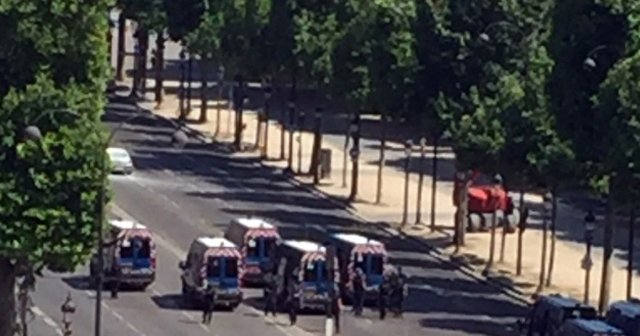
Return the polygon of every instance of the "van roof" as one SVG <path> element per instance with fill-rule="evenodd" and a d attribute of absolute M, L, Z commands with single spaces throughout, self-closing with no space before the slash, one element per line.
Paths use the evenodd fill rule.
<path fill-rule="evenodd" d="M 551 294 L 553 295 L 543 296 L 541 300 L 550 302 L 552 304 L 558 306 L 568 308 L 575 307 L 584 308 L 588 308 L 582 302 L 573 298 L 569 297 L 562 296 L 558 294 Z"/>
<path fill-rule="evenodd" d="M 197 241 L 209 248 L 230 247 L 236 248 L 235 244 L 228 240 L 224 238 L 220 237 L 198 237 Z"/>
<path fill-rule="evenodd" d="M 342 233 L 338 233 L 333 235 L 334 238 L 342 241 L 356 245 L 364 245 L 368 244 L 375 245 L 383 245 L 382 243 L 376 240 L 370 239 L 361 235 L 357 234 Z"/>
<path fill-rule="evenodd" d="M 619 310 L 621 314 L 632 318 L 640 316 L 640 303 L 625 301 L 617 301 L 613 303 L 612 303 L 609 309 L 613 308 Z"/>
<path fill-rule="evenodd" d="M 315 242 L 310 241 L 298 240 L 285 240 L 283 243 L 286 245 L 298 250 L 305 252 L 318 252 L 318 251 L 323 253 L 326 252 L 326 248 Z"/>
<path fill-rule="evenodd" d="M 252 229 L 274 229 L 273 225 L 259 218 L 238 218 L 234 220 L 239 224 L 247 228 Z"/>
<path fill-rule="evenodd" d="M 624 335 L 622 331 L 600 320 L 573 319 L 571 323 L 573 323 L 580 328 L 586 331 L 597 333 L 607 333 Z"/>
<path fill-rule="evenodd" d="M 109 221 L 110 225 L 119 229 L 123 230 L 136 229 L 145 230 L 148 228 L 144 225 L 130 220 L 123 220 L 117 219 L 119 220 L 111 220 Z"/>

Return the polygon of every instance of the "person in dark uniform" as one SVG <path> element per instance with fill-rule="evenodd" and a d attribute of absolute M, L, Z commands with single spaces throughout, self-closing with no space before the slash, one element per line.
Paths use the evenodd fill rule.
<path fill-rule="evenodd" d="M 402 294 L 402 290 L 398 274 L 394 273 L 390 274 L 389 289 L 390 289 L 389 296 L 389 308 L 392 313 L 394 317 L 399 317 L 401 314 Z"/>
<path fill-rule="evenodd" d="M 114 257 L 112 260 L 112 265 L 111 269 L 112 279 L 110 283 L 111 298 L 116 299 L 118 298 L 118 294 L 122 275 L 122 271 L 119 259 Z"/>
<path fill-rule="evenodd" d="M 390 285 L 389 280 L 389 274 L 384 274 L 382 283 L 379 287 L 378 296 L 378 304 L 379 314 L 380 320 L 384 320 L 386 316 L 387 303 L 388 299 L 388 295 L 390 291 L 389 286 Z"/>
<path fill-rule="evenodd" d="M 402 317 L 403 316 L 404 306 L 404 300 L 408 295 L 407 277 L 405 275 L 402 271 L 401 267 L 398 267 L 398 300 L 397 305 L 398 303 L 397 309 L 398 317 Z"/>
<path fill-rule="evenodd" d="M 212 319 L 212 315 L 215 308 L 215 300 L 216 295 L 214 287 L 209 284 L 205 290 L 203 307 L 203 324 L 209 325 Z"/>
<path fill-rule="evenodd" d="M 265 302 L 264 311 L 266 317 L 270 312 L 275 318 L 277 314 L 276 312 L 278 282 L 274 273 L 274 269 L 270 269 L 268 273 L 265 276 L 264 298 Z"/>
<path fill-rule="evenodd" d="M 296 268 L 292 273 L 288 282 L 287 295 L 287 303 L 289 315 L 290 323 L 292 327 L 297 323 L 297 316 L 299 308 L 299 300 L 301 293 L 301 289 L 300 284 L 298 280 L 298 269 Z"/>
<path fill-rule="evenodd" d="M 364 273 L 361 268 L 356 268 L 355 276 L 352 281 L 353 292 L 354 300 L 353 305 L 353 309 L 355 316 L 361 316 L 363 311 L 364 302 L 365 296 L 365 279 Z"/>
<path fill-rule="evenodd" d="M 334 289 L 334 294 L 331 299 L 331 303 L 330 308 L 332 310 L 332 314 L 334 321 L 334 325 L 336 334 L 340 334 L 340 317 L 341 313 L 340 302 L 337 288 Z"/>

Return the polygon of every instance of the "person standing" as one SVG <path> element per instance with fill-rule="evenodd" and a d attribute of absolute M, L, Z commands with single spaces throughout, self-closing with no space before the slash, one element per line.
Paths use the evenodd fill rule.
<path fill-rule="evenodd" d="M 384 320 L 386 316 L 387 302 L 389 291 L 389 275 L 384 273 L 382 282 L 379 287 L 378 294 L 378 302 L 379 316 L 380 320 Z"/>
<path fill-rule="evenodd" d="M 275 318 L 277 314 L 276 311 L 276 307 L 278 283 L 272 268 L 265 276 L 265 280 L 264 297 L 265 300 L 264 313 L 266 317 L 270 312 Z"/>
<path fill-rule="evenodd" d="M 332 310 L 332 314 L 334 321 L 334 325 L 336 333 L 336 334 L 340 334 L 340 318 L 341 312 L 339 296 L 335 294 L 333 294 L 331 300 L 331 304 L 330 309 Z M 337 293 L 337 289 L 335 289 L 333 293 Z"/>
<path fill-rule="evenodd" d="M 353 296 L 354 301 L 353 304 L 353 309 L 355 316 L 361 316 L 363 311 L 364 302 L 365 296 L 365 277 L 363 272 L 361 268 L 356 268 L 355 276 L 352 280 Z"/>
<path fill-rule="evenodd" d="M 203 309 L 203 324 L 210 325 L 212 319 L 212 315 L 215 308 L 215 303 L 216 295 L 215 290 L 213 286 L 209 284 L 205 291 Z"/>
<path fill-rule="evenodd" d="M 122 273 L 121 266 L 119 260 L 119 258 L 115 257 L 113 258 L 112 259 L 112 265 L 111 269 L 112 279 L 110 283 L 111 298 L 113 299 L 117 299 L 121 280 Z"/>
<path fill-rule="evenodd" d="M 399 317 L 401 314 L 400 310 L 402 298 L 402 289 L 400 283 L 399 276 L 395 273 L 390 274 L 390 281 L 389 290 L 390 288 L 389 297 L 389 306 L 390 310 L 393 314 L 394 317 Z"/>
<path fill-rule="evenodd" d="M 289 315 L 290 325 L 293 326 L 297 323 L 297 316 L 299 308 L 299 300 L 301 293 L 301 289 L 300 284 L 298 280 L 298 271 L 296 268 L 291 275 L 288 282 L 287 295 L 287 303 Z"/>

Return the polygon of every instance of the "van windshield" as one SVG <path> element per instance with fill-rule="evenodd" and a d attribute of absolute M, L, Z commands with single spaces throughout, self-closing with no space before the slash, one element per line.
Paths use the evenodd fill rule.
<path fill-rule="evenodd" d="M 264 258 L 268 258 L 272 256 L 276 246 L 276 239 L 274 238 L 265 238 L 263 239 L 264 249 Z"/>
<path fill-rule="evenodd" d="M 209 257 L 207 265 L 207 277 L 212 278 L 221 277 L 223 268 L 224 266 L 224 277 L 238 277 L 238 270 L 237 259 L 235 258 Z"/>
<path fill-rule="evenodd" d="M 383 256 L 379 254 L 373 254 L 368 253 L 364 254 L 360 254 L 356 256 L 356 261 L 354 264 L 354 268 L 359 268 L 366 274 L 377 275 L 381 275 L 383 272 Z M 369 263 L 369 268 L 367 267 L 367 263 Z"/>
<path fill-rule="evenodd" d="M 249 240 L 246 244 L 246 256 L 250 258 L 258 258 L 260 249 L 259 248 L 259 240 L 253 237 L 249 239 Z"/>
<path fill-rule="evenodd" d="M 134 258 L 145 259 L 150 258 L 151 254 L 151 243 L 149 239 L 145 239 L 137 237 L 133 237 L 133 238 L 125 240 L 121 242 L 120 251 L 120 257 L 125 259 L 130 258 Z"/>
<path fill-rule="evenodd" d="M 307 282 L 323 281 L 327 279 L 328 276 L 324 261 L 315 261 L 317 262 L 308 263 L 305 269 L 304 274 L 304 281 Z"/>
<path fill-rule="evenodd" d="M 381 275 L 383 272 L 383 256 L 378 254 L 372 254 L 368 255 L 370 261 L 371 269 L 371 274 L 376 275 Z"/>

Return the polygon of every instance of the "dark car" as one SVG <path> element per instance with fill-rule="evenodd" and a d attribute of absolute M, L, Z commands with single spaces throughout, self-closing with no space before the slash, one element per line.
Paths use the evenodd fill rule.
<path fill-rule="evenodd" d="M 579 301 L 572 298 L 562 296 L 558 294 L 538 297 L 533 305 L 528 317 L 528 321 L 521 327 L 526 328 L 528 336 L 537 335 L 554 335 L 554 332 L 566 321 L 570 319 L 579 319 L 590 320 L 598 318 L 596 309 L 588 305 L 585 305 Z"/>
<path fill-rule="evenodd" d="M 619 301 L 612 303 L 609 307 L 606 317 L 606 322 L 615 327 L 622 330 L 626 336 L 640 336 L 640 301 L 636 300 L 630 301 Z"/>
<path fill-rule="evenodd" d="M 573 319 L 565 321 L 554 335 L 557 336 L 626 336 L 621 330 L 610 325 L 602 321 L 598 320 Z"/>

